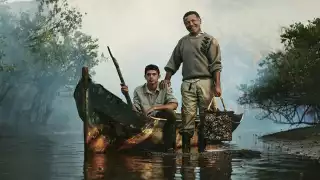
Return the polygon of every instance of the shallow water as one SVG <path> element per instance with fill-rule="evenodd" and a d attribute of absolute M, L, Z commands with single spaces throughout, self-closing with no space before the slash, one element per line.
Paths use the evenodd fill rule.
<path fill-rule="evenodd" d="M 101 155 L 89 156 L 88 160 L 84 162 L 82 134 L 60 133 L 62 134 L 40 135 L 26 135 L 22 137 L 3 137 L 0 139 L 1 143 L 0 154 L 0 180 L 7 180 L 80 180 L 84 179 L 88 180 L 99 179 L 167 179 L 230 179 L 234 180 L 241 179 L 256 179 L 267 180 L 271 179 L 292 180 L 320 180 L 320 166 L 308 160 L 304 160 L 295 156 L 283 155 L 263 145 L 256 146 L 256 149 L 262 150 L 269 149 L 259 156 L 245 155 L 236 153 L 237 146 L 233 145 L 230 152 L 215 152 L 207 153 L 201 156 L 194 154 L 184 158 L 180 154 L 176 155 L 166 155 L 158 153 L 142 153 L 134 155 L 122 154 L 110 152 L 106 155 Z"/>

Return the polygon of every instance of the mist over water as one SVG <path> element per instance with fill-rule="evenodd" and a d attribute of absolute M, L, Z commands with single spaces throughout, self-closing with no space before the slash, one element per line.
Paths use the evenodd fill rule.
<path fill-rule="evenodd" d="M 93 37 L 98 38 L 101 52 L 107 55 L 107 46 L 111 47 L 113 54 L 118 60 L 125 80 L 129 87 L 131 97 L 135 87 L 144 83 L 143 72 L 146 65 L 151 63 L 159 65 L 163 77 L 165 72 L 163 68 L 167 62 L 175 45 L 180 38 L 187 33 L 182 22 L 182 17 L 185 12 L 191 10 L 198 11 L 203 21 L 203 30 L 217 38 L 221 45 L 223 66 L 222 79 L 223 96 L 227 107 L 239 113 L 244 112 L 243 121 L 233 134 L 233 143 L 237 148 L 262 148 L 257 146 L 265 146 L 257 140 L 257 136 L 290 128 L 286 125 L 279 125 L 267 120 L 260 121 L 255 118 L 259 110 L 246 109 L 237 105 L 236 100 L 241 94 L 236 87 L 255 78 L 259 61 L 265 57 L 270 51 L 281 48 L 279 37 L 281 26 L 285 26 L 298 21 L 306 21 L 320 15 L 318 9 L 320 1 L 310 0 L 303 1 L 297 0 L 245 0 L 241 1 L 229 0 L 220 0 L 216 1 L 206 0 L 180 0 L 174 1 L 164 0 L 160 1 L 140 0 L 131 1 L 123 0 L 70 0 L 71 3 L 79 8 L 81 12 L 86 13 L 82 30 Z M 1 139 L 0 131 L 0 139 L 4 145 L 0 149 L 0 179 L 83 179 L 83 146 L 82 123 L 77 113 L 72 92 L 62 89 L 55 98 L 43 98 L 52 103 L 53 112 L 48 121 L 45 129 L 30 133 L 22 138 L 10 136 Z M 273 177 L 292 179 L 303 176 L 303 171 L 311 171 L 315 176 L 317 171 L 310 162 L 300 161 L 294 157 L 266 155 L 259 159 L 233 158 L 230 162 L 222 161 L 208 160 L 204 163 L 197 160 L 192 160 L 185 166 L 189 173 L 188 177 L 193 179 L 209 178 L 214 169 L 224 163 L 230 163 L 232 167 L 232 179 L 269 179 Z M 182 178 L 182 166 L 180 160 L 175 161 L 161 157 L 151 157 L 125 156 L 111 154 L 107 159 L 98 157 L 94 162 L 100 161 L 106 164 L 107 178 L 132 179 L 146 179 L 170 177 Z M 112 61 L 109 60 L 100 64 L 94 69 L 97 74 L 92 77 L 95 81 L 126 101 L 120 90 L 120 81 Z M 0 107 L 1 113 L 11 113 L 11 119 L 0 119 L 0 123 L 5 121 L 15 125 L 17 113 L 15 110 L 23 106 L 26 110 L 30 107 L 37 92 L 30 84 L 25 84 L 20 91 L 11 92 L 8 97 L 19 96 L 19 100 L 12 102 L 8 99 L 7 103 L 15 103 L 12 109 L 6 109 L 6 105 Z M 172 79 L 172 83 L 175 96 L 180 100 L 181 68 Z M 32 3 L 20 3 L 12 5 L 14 11 L 27 10 L 35 11 Z M 22 123 L 18 125 L 20 130 L 28 130 L 29 126 Z M 44 83 L 40 86 L 46 90 L 50 90 L 50 86 Z M 10 53 L 16 56 L 23 56 L 12 49 Z M 88 165 L 94 169 L 97 165 Z M 35 65 L 34 72 L 38 70 Z M 15 77 L 10 77 L 13 82 Z"/>
<path fill-rule="evenodd" d="M 140 0 L 133 2 L 123 1 L 95 0 L 91 1 L 79 0 L 73 0 L 69 2 L 79 8 L 81 12 L 85 13 L 82 31 L 87 33 L 99 39 L 100 50 L 107 55 L 107 46 L 110 46 L 114 56 L 118 59 L 124 78 L 130 89 L 131 98 L 135 87 L 144 83 L 143 72 L 145 65 L 152 63 L 159 65 L 163 77 L 165 72 L 163 68 L 167 62 L 175 45 L 180 38 L 187 33 L 182 21 L 183 14 L 189 10 L 195 10 L 199 12 L 203 22 L 202 26 L 204 31 L 209 33 L 216 37 L 220 43 L 222 54 L 223 66 L 222 79 L 223 95 L 228 109 L 232 109 L 238 113 L 245 112 L 244 120 L 235 133 L 236 138 L 242 133 L 242 129 L 263 133 L 273 132 L 289 127 L 284 125 L 276 125 L 268 120 L 258 121 L 255 117 L 258 111 L 243 108 L 236 104 L 236 99 L 241 95 L 236 86 L 246 83 L 255 78 L 258 62 L 266 56 L 270 51 L 281 48 L 279 37 L 281 27 L 299 21 L 306 21 L 319 15 L 316 8 L 317 1 L 310 0 L 306 2 L 284 0 L 280 1 L 256 1 L 246 0 L 240 3 L 232 0 L 211 2 L 207 0 L 199 1 L 188 0 L 184 1 L 154 1 Z M 54 112 L 50 119 L 49 124 L 61 123 L 61 127 L 67 123 L 69 128 L 78 129 L 82 126 L 77 114 L 73 97 L 55 97 L 53 105 Z M 120 82 L 115 68 L 111 60 L 100 64 L 95 68 L 96 74 L 92 78 L 125 101 L 119 87 Z M 33 4 L 26 1 L 12 1 L 17 3 L 11 6 L 15 12 L 27 10 L 35 11 Z M 180 100 L 181 67 L 172 80 L 174 94 Z M 36 93 L 31 86 L 26 86 L 25 91 L 31 88 L 29 95 L 25 96 L 23 105 L 27 109 Z M 12 108 L 13 119 L 16 114 Z M 19 102 L 16 106 L 22 106 Z"/>
<path fill-rule="evenodd" d="M 69 60 L 66 56 L 58 60 L 59 56 L 54 55 L 55 59 L 49 59 L 53 56 L 47 55 L 44 51 L 40 53 L 32 53 L 27 40 L 29 35 L 28 28 L 32 28 L 37 22 L 31 21 L 38 9 L 38 4 L 33 1 L 13 1 L 6 3 L 0 2 L 1 21 L 0 35 L 1 51 L 5 52 L 1 59 L 1 63 L 16 66 L 13 72 L 0 71 L 0 79 L 1 83 L 0 90 L 0 126 L 4 128 L 5 133 L 12 133 L 7 126 L 11 126 L 16 132 L 32 132 L 36 131 L 48 133 L 58 131 L 77 131 L 81 133 L 82 125 L 79 119 L 74 100 L 72 96 L 75 85 L 79 78 L 78 72 L 82 68 L 81 60 L 77 62 L 76 58 Z M 69 66 L 65 64 L 65 59 L 72 61 Z M 50 47 L 46 49 L 51 53 L 55 52 Z"/>
<path fill-rule="evenodd" d="M 259 61 L 265 57 L 270 51 L 281 48 L 279 37 L 282 27 L 298 21 L 306 21 L 319 15 L 315 5 L 319 2 L 311 0 L 306 2 L 285 0 L 279 1 L 260 1 L 245 0 L 240 3 L 232 0 L 223 1 L 221 0 L 212 2 L 208 0 L 196 1 L 192 0 L 180 1 L 154 1 L 140 0 L 133 2 L 124 1 L 94 0 L 90 1 L 80 0 L 71 0 L 70 3 L 75 6 L 83 13 L 88 13 L 84 17 L 82 30 L 92 36 L 99 39 L 100 49 L 107 56 L 107 46 L 111 47 L 112 52 L 119 62 L 125 80 L 129 87 L 131 97 L 135 87 L 145 83 L 143 76 L 144 67 L 151 62 L 160 66 L 162 75 L 166 74 L 163 69 L 175 45 L 180 38 L 187 33 L 182 21 L 182 17 L 185 12 L 191 10 L 197 10 L 202 18 L 203 30 L 217 38 L 221 45 L 223 65 L 222 80 L 223 95 L 227 108 L 240 113 L 245 111 L 244 121 L 236 131 L 234 136 L 239 136 L 243 129 L 263 133 L 272 132 L 287 128 L 288 126 L 275 125 L 269 120 L 258 121 L 255 116 L 259 110 L 246 109 L 237 105 L 236 100 L 240 95 L 237 86 L 243 83 L 247 83 L 255 78 Z M 62 127 L 67 120 L 68 127 L 81 127 L 81 122 L 78 117 L 73 98 L 69 97 L 56 97 L 53 104 L 54 113 L 48 124 L 53 124 L 62 121 Z M 109 60 L 101 63 L 95 68 L 96 74 L 93 79 L 126 101 L 120 90 L 120 81 L 113 63 Z M 172 80 L 174 94 L 180 101 L 181 67 Z M 13 6 L 14 11 L 23 10 L 34 10 L 31 5 L 24 1 Z M 37 94 L 33 90 L 29 98 Z M 29 104 L 30 100 L 26 100 L 26 108 Z M 180 102 L 178 110 L 180 110 Z"/>

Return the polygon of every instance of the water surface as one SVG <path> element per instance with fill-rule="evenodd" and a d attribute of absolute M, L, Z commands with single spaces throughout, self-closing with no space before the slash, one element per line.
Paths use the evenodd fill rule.
<path fill-rule="evenodd" d="M 253 156 L 249 154 L 240 154 L 235 150 L 239 147 L 232 145 L 233 151 L 217 152 L 207 153 L 201 156 L 194 154 L 188 157 L 182 157 L 181 154 L 175 155 L 168 155 L 157 153 L 122 154 L 110 152 L 106 155 L 98 155 L 90 156 L 86 162 L 84 162 L 82 133 L 58 133 L 56 134 L 39 135 L 10 136 L 1 138 L 0 159 L 0 180 L 67 180 L 120 179 L 135 179 L 137 180 L 144 179 L 230 179 L 234 180 L 241 179 L 248 179 L 267 180 L 271 179 L 292 180 L 320 180 L 320 174 L 319 172 L 320 166 L 311 161 L 279 153 L 270 149 L 259 156 Z M 255 149 L 266 149 L 265 144 Z"/>

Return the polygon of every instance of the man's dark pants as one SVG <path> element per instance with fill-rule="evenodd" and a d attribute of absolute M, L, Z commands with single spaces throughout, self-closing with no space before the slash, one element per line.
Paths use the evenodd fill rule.
<path fill-rule="evenodd" d="M 173 149 L 174 151 L 176 144 L 176 115 L 174 111 L 172 110 L 161 110 L 156 113 L 156 117 L 160 118 L 167 119 L 163 127 L 163 141 L 165 146 L 165 150 Z"/>

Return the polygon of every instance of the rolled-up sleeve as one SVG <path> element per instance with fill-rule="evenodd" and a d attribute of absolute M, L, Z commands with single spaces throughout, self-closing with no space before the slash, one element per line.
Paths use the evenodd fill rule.
<path fill-rule="evenodd" d="M 170 58 L 164 69 L 167 73 L 168 71 L 172 73 L 172 75 L 176 73 L 178 70 L 182 62 L 182 59 L 180 51 L 181 40 L 179 40 L 179 41 L 174 49 Z"/>
<path fill-rule="evenodd" d="M 134 108 L 136 108 L 137 111 L 141 112 L 142 110 L 142 108 L 139 96 L 138 95 L 137 89 L 135 89 L 133 94 L 134 94 L 133 100 L 133 104 Z"/>
<path fill-rule="evenodd" d="M 165 104 L 172 103 L 178 103 L 177 99 L 174 97 L 173 92 L 171 87 L 169 87 L 166 89 Z"/>
<path fill-rule="evenodd" d="M 213 38 L 208 52 L 209 66 L 209 70 L 211 74 L 212 74 L 217 71 L 220 71 L 221 73 L 222 68 L 221 57 L 221 53 L 220 46 L 218 42 L 215 38 Z"/>

